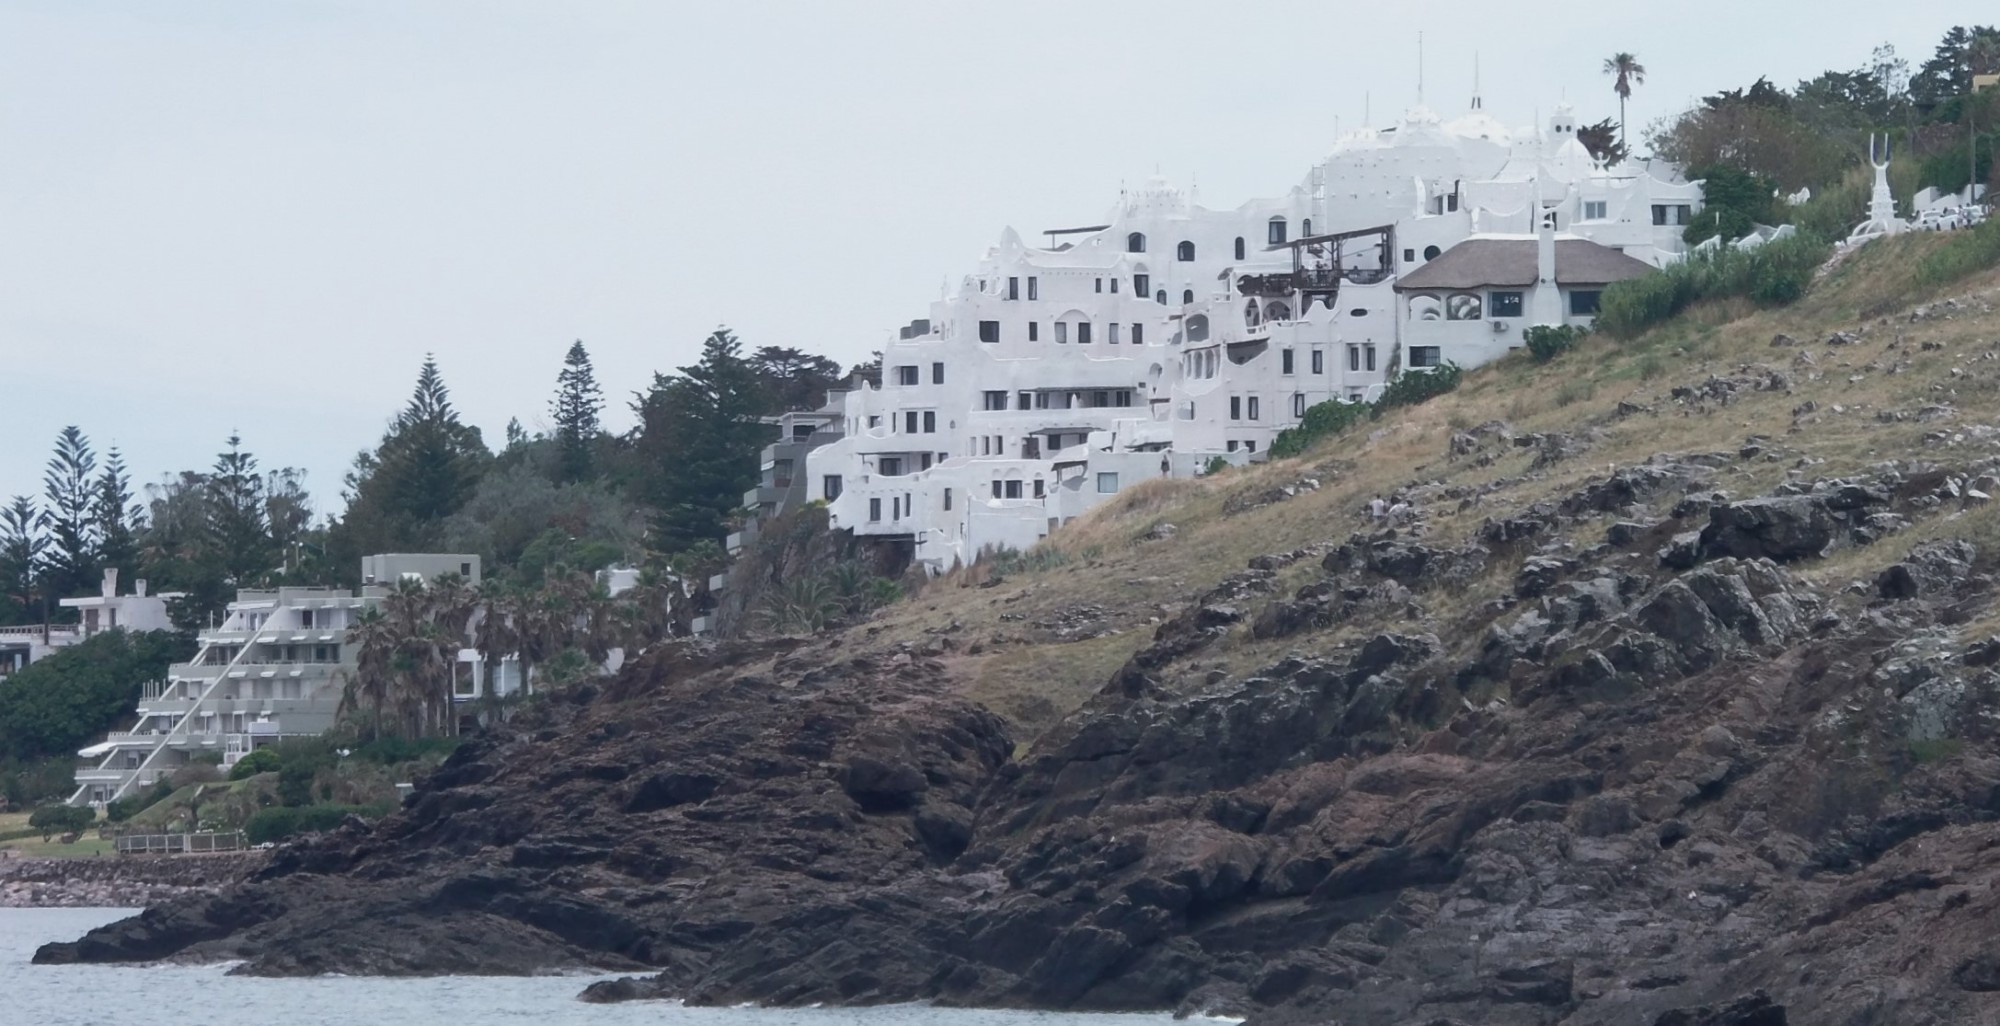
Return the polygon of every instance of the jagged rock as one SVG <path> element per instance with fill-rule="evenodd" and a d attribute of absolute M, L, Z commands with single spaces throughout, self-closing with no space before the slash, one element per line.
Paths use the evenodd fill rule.
<path fill-rule="evenodd" d="M 1536 597 L 1546 592 L 1564 577 L 1575 571 L 1577 564 L 1573 561 L 1550 557 L 1532 557 L 1525 561 L 1516 576 L 1514 589 L 1517 595 L 1524 597 Z"/>
<path fill-rule="evenodd" d="M 1710 509 L 1710 521 L 1700 534 L 1703 557 L 1768 558 L 1781 563 L 1820 556 L 1833 546 L 1839 535 L 1840 526 L 1834 519 L 1825 500 L 1814 496 L 1782 496 L 1719 504 Z"/>
<path fill-rule="evenodd" d="M 1877 575 L 1874 583 L 1879 594 L 1885 599 L 1902 600 L 1951 592 L 1966 580 L 1977 557 L 1977 549 L 1971 542 L 1957 540 L 1924 542 L 1912 549 L 1906 559 L 1886 568 Z"/>

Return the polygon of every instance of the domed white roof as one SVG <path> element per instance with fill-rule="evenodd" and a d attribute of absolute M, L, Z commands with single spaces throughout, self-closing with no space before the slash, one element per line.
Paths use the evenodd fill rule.
<path fill-rule="evenodd" d="M 1447 123 L 1443 127 L 1448 133 L 1462 138 L 1486 140 L 1501 145 L 1510 145 L 1513 139 L 1513 132 L 1496 118 L 1482 110 L 1473 110 Z"/>

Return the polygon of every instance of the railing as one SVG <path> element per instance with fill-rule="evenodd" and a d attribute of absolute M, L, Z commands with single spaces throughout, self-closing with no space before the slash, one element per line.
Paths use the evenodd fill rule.
<path fill-rule="evenodd" d="M 196 854 L 247 850 L 250 846 L 243 831 L 164 834 L 126 834 L 114 838 L 115 851 L 119 854 Z"/>

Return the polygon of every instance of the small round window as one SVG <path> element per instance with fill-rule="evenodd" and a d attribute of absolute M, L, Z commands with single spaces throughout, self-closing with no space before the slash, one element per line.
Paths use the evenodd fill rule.
<path fill-rule="evenodd" d="M 1350 310 L 1350 316 L 1355 317 L 1364 317 L 1368 315 L 1369 311 L 1364 308 L 1354 308 Z"/>
<path fill-rule="evenodd" d="M 1437 245 L 1426 246 L 1423 252 L 1423 256 L 1426 261 L 1435 259 L 1442 253 Z"/>

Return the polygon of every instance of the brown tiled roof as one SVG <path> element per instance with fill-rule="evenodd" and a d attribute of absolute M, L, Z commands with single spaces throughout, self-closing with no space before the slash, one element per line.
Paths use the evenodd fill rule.
<path fill-rule="evenodd" d="M 1528 287 L 1537 281 L 1538 241 L 1533 239 L 1466 239 L 1414 271 L 1402 275 L 1395 286 L 1398 291 L 1459 289 L 1471 289 L 1500 286 Z M 1584 239 L 1559 239 L 1555 241 L 1556 280 L 1559 285 L 1601 285 L 1637 277 L 1653 271 L 1651 266 L 1614 249 Z"/>

